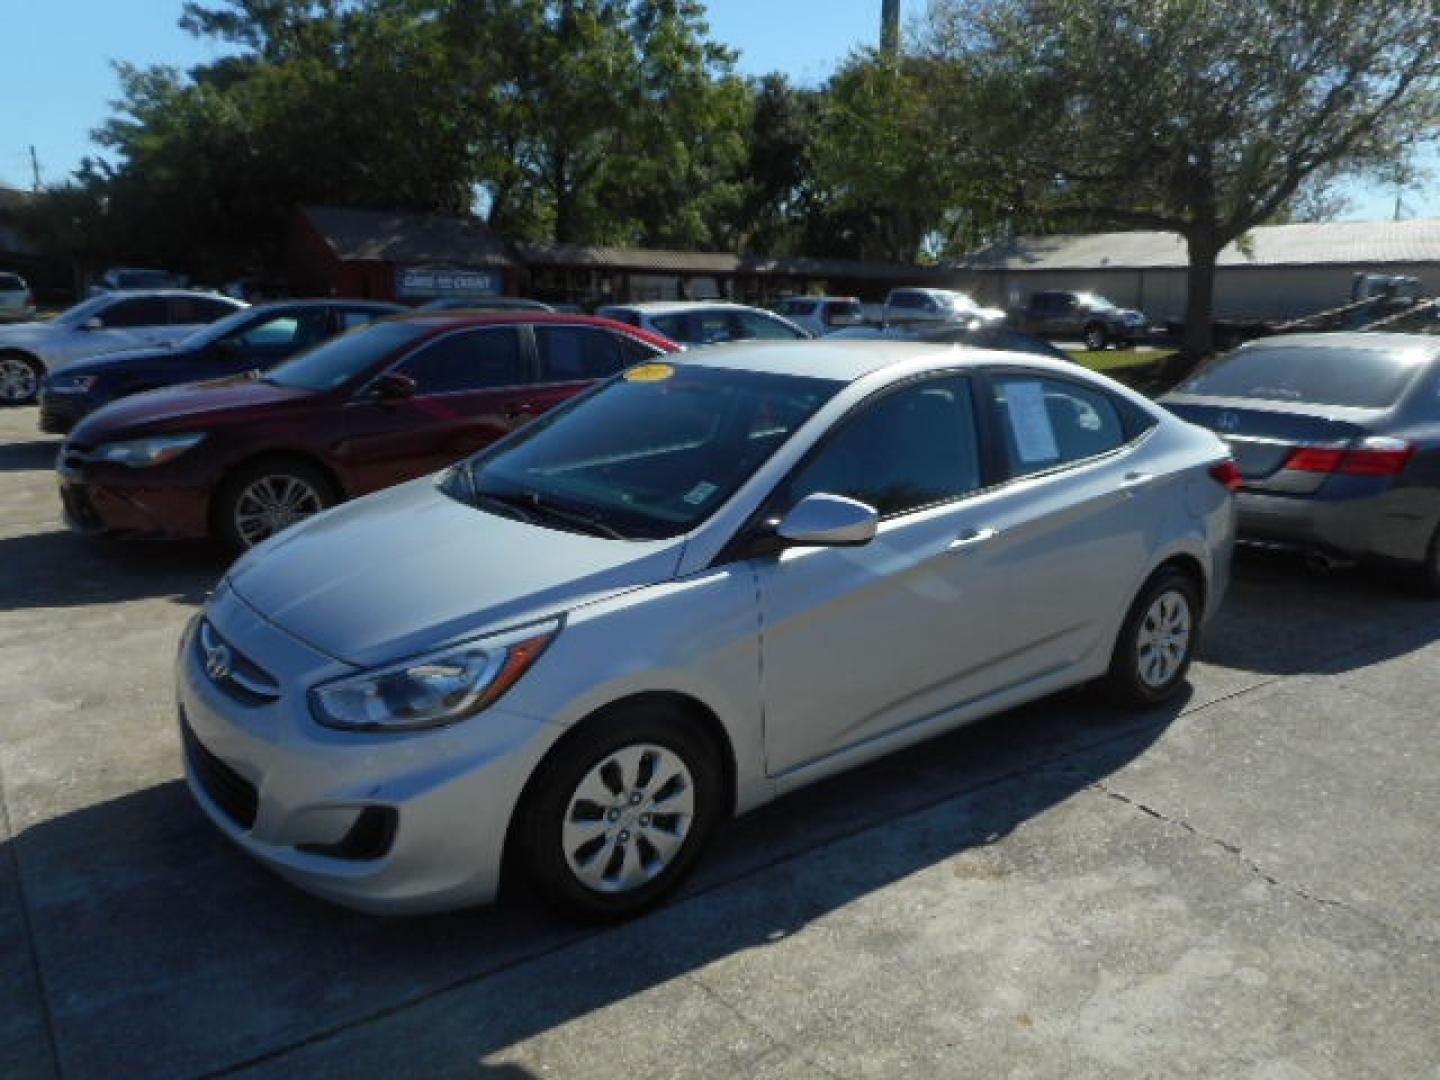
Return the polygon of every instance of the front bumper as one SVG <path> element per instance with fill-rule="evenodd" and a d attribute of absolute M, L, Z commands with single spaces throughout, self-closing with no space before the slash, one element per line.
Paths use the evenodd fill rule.
<path fill-rule="evenodd" d="M 205 614 L 220 637 L 250 664 L 272 676 L 279 694 L 272 702 L 248 699 L 208 676 L 196 639 L 199 617 L 185 630 L 177 662 L 178 701 L 186 752 L 186 779 L 198 803 L 219 829 L 252 856 L 304 890 L 352 908 L 384 914 L 417 913 L 489 902 L 497 893 L 508 825 L 526 781 L 562 729 L 497 707 L 448 728 L 389 736 L 335 731 L 318 725 L 308 713 L 308 688 L 355 670 L 309 647 L 263 619 L 229 590 L 222 590 Z M 380 844 L 360 857 L 316 853 L 315 847 L 342 847 L 366 809 L 387 815 L 391 827 Z"/>
<path fill-rule="evenodd" d="M 72 531 L 94 535 L 139 536 L 173 539 L 201 539 L 209 534 L 210 487 L 174 481 L 172 466 L 163 465 L 150 469 L 130 469 L 124 466 L 86 461 L 67 445 L 61 451 L 56 467 L 65 522 Z"/>
<path fill-rule="evenodd" d="M 96 406 L 90 404 L 85 395 L 58 393 L 43 388 L 39 396 L 39 427 L 41 431 L 58 434 L 68 433 L 82 418 L 92 412 Z"/>
<path fill-rule="evenodd" d="M 1345 559 L 1419 563 L 1424 560 L 1439 517 L 1433 494 L 1424 489 L 1396 489 L 1348 498 L 1322 498 L 1274 495 L 1242 490 L 1237 494 L 1238 536 L 1242 543 L 1312 552 Z"/>

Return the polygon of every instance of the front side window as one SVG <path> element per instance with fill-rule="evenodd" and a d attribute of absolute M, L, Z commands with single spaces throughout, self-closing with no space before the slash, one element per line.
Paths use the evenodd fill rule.
<path fill-rule="evenodd" d="M 888 305 L 894 308 L 905 310 L 922 310 L 925 305 L 925 299 L 922 295 L 910 292 L 898 292 L 891 295 Z"/>
<path fill-rule="evenodd" d="M 1120 408 L 1106 393 L 1064 380 L 1021 375 L 997 377 L 994 388 L 1011 475 L 1022 476 L 1048 470 L 1113 451 L 1124 445 L 1129 439 Z"/>
<path fill-rule="evenodd" d="M 342 330 L 347 331 L 359 327 L 366 326 L 390 313 L 382 311 L 363 309 L 343 309 L 337 313 L 339 324 Z"/>
<path fill-rule="evenodd" d="M 138 298 L 120 301 L 107 308 L 99 315 L 102 325 L 107 328 L 126 328 L 162 326 L 168 322 L 168 312 L 166 300 L 162 298 Z"/>
<path fill-rule="evenodd" d="M 279 315 L 256 324 L 227 339 L 248 348 L 298 348 L 324 339 L 327 331 L 327 316 L 324 310 L 320 308 Z"/>
<path fill-rule="evenodd" d="M 892 516 L 966 496 L 983 486 L 980 451 L 969 379 L 950 376 L 909 386 L 858 407 L 796 472 L 786 487 L 785 502 L 791 507 L 807 495 L 821 492 L 854 498 L 875 508 L 883 516 Z"/>
<path fill-rule="evenodd" d="M 622 354 L 618 337 L 606 331 L 585 327 L 537 326 L 534 330 L 539 356 L 542 382 L 563 382 L 593 380 L 607 377 L 626 367 L 626 357 Z"/>
<path fill-rule="evenodd" d="M 396 371 L 415 380 L 417 394 L 424 395 L 486 390 L 519 385 L 530 381 L 517 329 L 507 327 L 464 331 L 450 334 L 424 347 L 403 362 Z"/>
<path fill-rule="evenodd" d="M 445 488 L 455 499 L 542 525 L 622 539 L 658 539 L 681 535 L 705 520 L 843 385 L 832 380 L 656 362 L 633 368 L 570 405 L 551 411 L 510 439 L 458 468 Z"/>

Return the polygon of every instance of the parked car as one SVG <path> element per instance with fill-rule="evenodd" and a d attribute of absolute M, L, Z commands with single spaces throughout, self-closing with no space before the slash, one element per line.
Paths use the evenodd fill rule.
<path fill-rule="evenodd" d="M 706 345 L 741 340 L 799 340 L 809 338 L 809 333 L 789 320 L 762 309 L 720 301 L 657 301 L 600 307 L 595 314 L 651 331 L 688 346 Z"/>
<path fill-rule="evenodd" d="M 859 326 L 865 322 L 864 307 L 856 297 L 791 297 L 784 300 L 777 306 L 777 313 L 809 332 L 812 336 L 821 337 L 845 328 Z"/>
<path fill-rule="evenodd" d="M 1223 442 L 1101 376 L 1039 358 L 895 343 L 822 341 L 798 346 L 745 343 L 636 367 L 444 474 L 397 487 L 306 522 L 244 556 L 184 635 L 178 655 L 180 718 L 189 786 L 203 810 L 240 847 L 305 889 L 355 907 L 397 913 L 489 901 L 508 854 L 551 900 L 589 916 L 626 916 L 660 900 L 689 872 L 721 818 L 951 728 L 1069 686 L 1103 678 L 1119 701 L 1151 707 L 1179 689 L 1202 628 L 1225 594 L 1233 532 L 1232 466 Z"/>
<path fill-rule="evenodd" d="M 234 549 L 244 549 L 330 505 L 443 467 L 507 434 L 601 378 L 679 346 L 643 331 L 579 315 L 473 314 L 410 315 L 387 319 L 322 344 L 255 379 L 245 375 L 153 391 L 114 402 L 81 420 L 65 443 L 58 465 L 67 524 L 86 533 L 218 539 Z"/>
<path fill-rule="evenodd" d="M 894 340 L 942 344 L 960 344 L 972 347 L 1030 354 L 1064 362 L 1075 362 L 1070 354 L 1042 339 L 993 323 L 978 326 L 962 325 L 939 325 L 917 323 L 880 327 L 872 326 L 856 327 L 839 331 L 832 336 L 838 340 Z"/>
<path fill-rule="evenodd" d="M 175 344 L 203 326 L 244 308 L 245 304 L 217 295 L 180 290 L 166 290 L 154 292 L 108 293 L 80 302 L 49 321 L 24 323 L 0 328 L 0 405 L 20 405 L 32 402 L 47 371 L 87 357 L 137 347 Z"/>
<path fill-rule="evenodd" d="M 34 319 L 36 315 L 36 307 L 34 295 L 25 279 L 18 274 L 0 271 L 0 322 L 24 321 Z"/>
<path fill-rule="evenodd" d="M 888 325 L 908 323 L 960 323 L 968 325 L 1000 324 L 1006 317 L 1002 310 L 981 305 L 968 294 L 954 290 L 907 287 L 892 289 L 887 296 L 884 309 L 884 322 Z"/>
<path fill-rule="evenodd" d="M 1161 400 L 1165 407 L 1189 421 L 1215 430 L 1230 444 L 1243 480 L 1238 497 L 1240 537 L 1249 542 L 1301 551 L 1323 561 L 1376 561 L 1398 567 L 1429 593 L 1440 594 L 1440 340 L 1428 335 L 1336 333 L 1274 336 L 1245 346 L 1214 362 Z"/>
<path fill-rule="evenodd" d="M 455 310 L 526 311 L 550 312 L 556 310 L 551 306 L 533 299 L 494 296 L 467 299 L 451 298 L 435 299 L 419 306 L 417 310 L 430 311 L 451 311 Z"/>
<path fill-rule="evenodd" d="M 1039 291 L 1031 295 L 1026 306 L 1012 313 L 1012 321 L 1018 329 L 1039 336 L 1082 340 L 1088 350 L 1097 351 L 1112 345 L 1130 347 L 1148 333 L 1148 322 L 1142 312 L 1120 308 L 1104 297 L 1091 292 Z"/>
<path fill-rule="evenodd" d="M 311 300 L 278 303 L 244 309 L 197 331 L 175 346 L 111 353 L 70 364 L 45 378 L 41 388 L 39 425 L 42 431 L 64 433 L 83 417 L 117 398 L 166 386 L 227 377 L 251 371 L 266 371 L 301 351 L 328 338 L 406 309 L 397 304 L 358 300 Z"/>
<path fill-rule="evenodd" d="M 185 288 L 190 282 L 183 276 L 165 271 L 141 268 L 117 267 L 105 270 L 90 286 L 89 292 L 92 297 L 108 292 L 121 291 L 147 291 Z"/>

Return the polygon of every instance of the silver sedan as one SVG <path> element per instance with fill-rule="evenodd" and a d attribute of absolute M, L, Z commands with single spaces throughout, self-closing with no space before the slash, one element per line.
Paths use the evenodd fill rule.
<path fill-rule="evenodd" d="M 1001 353 L 924 344 L 811 342 L 720 347 L 685 362 L 636 366 L 449 470 L 340 507 L 281 534 L 240 559 L 180 643 L 177 690 L 189 785 L 203 810 L 241 847 L 305 889 L 351 906 L 385 913 L 431 910 L 491 900 L 504 866 L 515 866 L 561 907 L 591 916 L 624 917 L 658 901 L 691 869 L 718 823 L 789 791 L 955 727 L 1073 685 L 1101 679 L 1118 702 L 1145 708 L 1174 695 L 1228 580 L 1236 473 L 1223 443 L 1112 382 L 1071 365 Z"/>

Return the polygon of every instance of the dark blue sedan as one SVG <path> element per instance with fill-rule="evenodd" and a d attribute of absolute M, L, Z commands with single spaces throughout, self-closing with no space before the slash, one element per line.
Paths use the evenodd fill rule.
<path fill-rule="evenodd" d="M 309 347 L 335 335 L 405 309 L 398 305 L 373 301 L 333 299 L 279 302 L 245 309 L 209 325 L 175 345 L 163 348 L 130 350 L 93 357 L 61 367 L 50 374 L 40 390 L 40 429 L 54 434 L 67 432 L 85 415 L 118 398 L 161 387 L 228 377 L 254 370 L 266 370 Z"/>

